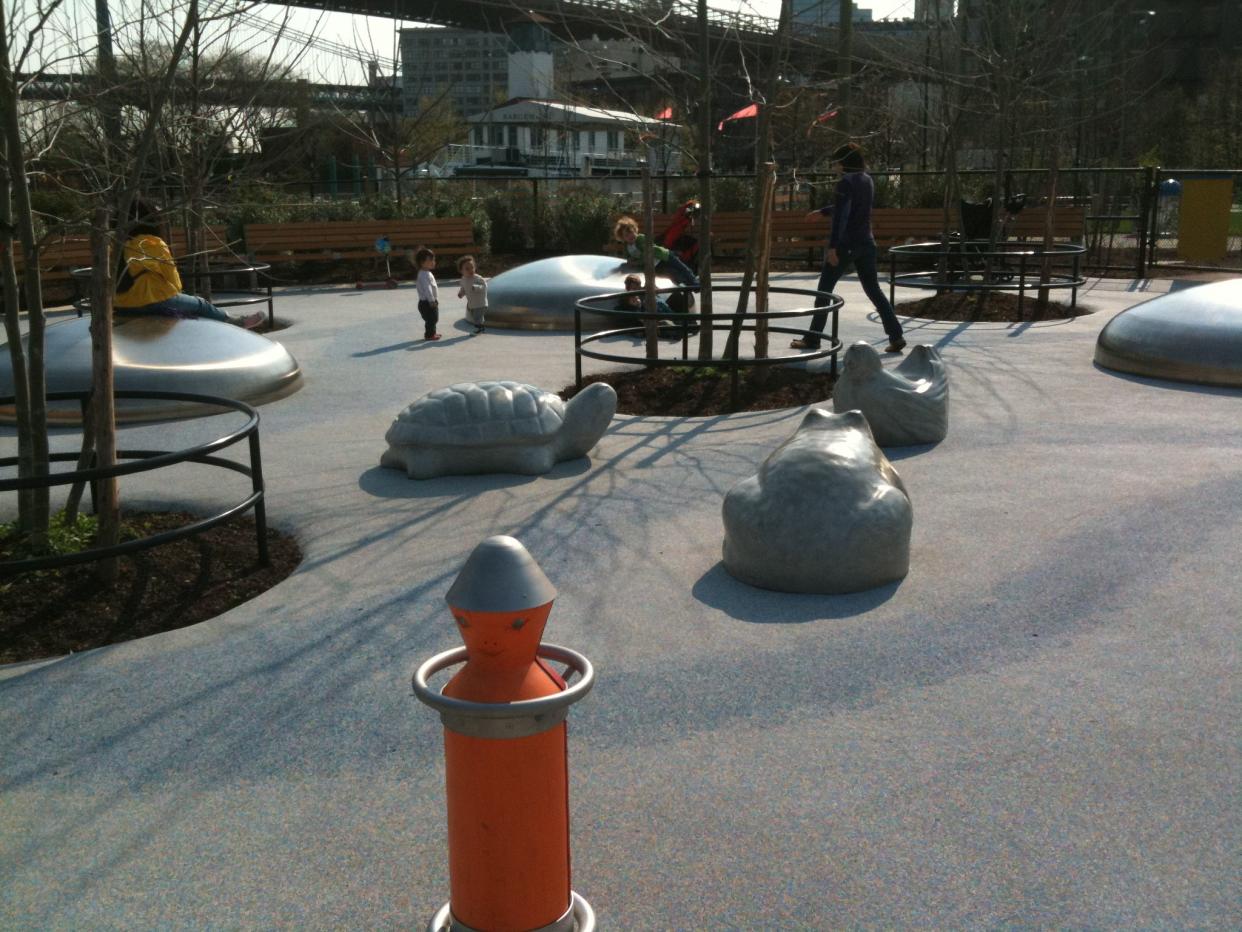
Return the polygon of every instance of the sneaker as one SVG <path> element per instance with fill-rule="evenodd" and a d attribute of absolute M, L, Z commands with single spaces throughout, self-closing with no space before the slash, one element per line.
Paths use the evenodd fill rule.
<path fill-rule="evenodd" d="M 791 341 L 790 346 L 792 348 L 802 350 L 816 350 L 820 348 L 819 343 L 810 341 L 810 340 L 800 338 Z"/>
<path fill-rule="evenodd" d="M 476 334 L 481 334 L 485 332 L 485 327 L 482 325 L 477 325 L 475 331 Z"/>
<path fill-rule="evenodd" d="M 885 350 L 886 353 L 901 353 L 907 345 L 906 339 L 899 337 L 890 341 Z"/>
<path fill-rule="evenodd" d="M 426 335 L 424 340 L 433 341 L 437 341 L 441 339 L 441 335 L 438 333 L 433 333 L 435 334 Z"/>
<path fill-rule="evenodd" d="M 261 311 L 257 311 L 242 317 L 238 320 L 238 324 L 245 329 L 252 330 L 257 328 L 266 322 L 266 314 Z"/>

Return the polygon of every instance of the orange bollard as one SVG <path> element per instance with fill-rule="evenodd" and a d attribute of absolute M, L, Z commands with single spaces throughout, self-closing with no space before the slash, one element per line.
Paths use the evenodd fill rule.
<path fill-rule="evenodd" d="M 446 597 L 466 646 L 430 658 L 414 676 L 417 698 L 439 711 L 445 728 L 450 900 L 428 927 L 429 932 L 525 932 L 547 930 L 587 932 L 595 927 L 591 907 L 570 888 L 566 714 L 570 706 L 590 690 L 594 674 L 584 656 L 540 642 L 557 591 L 524 547 L 513 537 L 492 537 L 475 548 Z M 426 686 L 429 676 L 463 660 L 465 664 L 438 694 Z M 584 675 L 571 687 L 544 659 L 562 660 Z"/>

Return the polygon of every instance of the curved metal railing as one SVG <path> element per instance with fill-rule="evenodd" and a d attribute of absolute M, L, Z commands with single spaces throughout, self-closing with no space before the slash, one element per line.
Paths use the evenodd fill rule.
<path fill-rule="evenodd" d="M 621 299 L 646 292 L 623 291 L 584 298 L 575 303 L 574 322 L 575 357 L 575 385 L 582 389 L 582 358 L 588 358 L 617 363 L 650 366 L 683 366 L 691 368 L 726 368 L 730 371 L 730 407 L 737 408 L 739 372 L 744 367 L 785 364 L 831 357 L 831 375 L 836 376 L 838 356 L 842 346 L 839 336 L 839 311 L 845 301 L 834 294 L 814 290 L 769 286 L 768 293 L 800 295 L 828 301 L 824 306 L 778 311 L 712 314 L 706 317 L 696 313 L 664 313 L 621 309 L 616 306 Z M 829 334 L 794 327 L 767 326 L 767 333 L 790 334 L 819 341 L 820 347 L 812 351 L 780 356 L 743 357 L 740 352 L 740 333 L 757 331 L 760 321 L 804 317 L 817 311 L 827 313 L 831 325 Z M 681 357 L 665 358 L 605 353 L 587 346 L 602 340 L 619 336 L 646 336 L 646 321 L 668 322 L 665 326 L 681 330 Z M 692 358 L 689 353 L 689 336 L 706 324 L 715 332 L 739 332 L 739 352 L 734 356 L 716 356 L 706 359 Z M 583 336 L 583 313 L 635 320 L 638 325 L 609 329 Z M 684 287 L 656 288 L 656 294 L 694 293 L 695 289 Z M 714 286 L 712 293 L 741 293 L 741 286 Z"/>
<path fill-rule="evenodd" d="M 890 247 L 890 302 L 895 303 L 895 288 L 902 287 L 939 291 L 972 292 L 1017 292 L 1019 314 L 1028 291 L 1071 289 L 1071 307 L 1076 307 L 1077 290 L 1086 283 L 1080 272 L 1080 260 L 1087 250 L 1084 245 L 1057 243 L 1047 247 L 1022 243 L 997 243 L 993 249 L 987 240 L 955 240 L 946 245 L 938 240 Z M 897 274 L 898 259 L 918 260 L 935 263 L 932 268 Z M 1043 276 L 1044 263 L 1059 263 L 1062 267 Z M 1063 266 L 1067 261 L 1072 265 L 1067 271 Z"/>
<path fill-rule="evenodd" d="M 237 400 L 189 393 L 129 390 L 116 392 L 114 397 L 182 401 L 232 409 L 249 416 L 245 424 L 223 436 L 181 451 L 116 450 L 117 459 L 137 461 L 34 477 L 0 480 L 0 493 L 37 488 L 46 488 L 83 482 L 90 484 L 93 502 L 96 496 L 96 484 L 99 480 L 149 471 L 185 462 L 201 463 L 235 471 L 251 478 L 253 492 L 240 502 L 219 513 L 201 519 L 187 526 L 103 548 L 95 548 L 75 553 L 0 562 L 0 576 L 73 565 L 136 552 L 202 533 L 250 509 L 254 509 L 258 555 L 261 565 L 270 563 L 266 535 L 265 497 L 259 436 L 259 414 L 252 406 Z M 249 441 L 250 465 L 212 455 L 244 439 Z M 48 401 L 78 400 L 82 404 L 84 420 L 91 391 L 47 393 Z M 79 453 L 53 453 L 49 458 L 52 462 L 77 461 Z M 0 457 L 0 469 L 13 468 L 19 462 L 17 457 Z M 15 404 L 15 398 L 0 398 L 0 405 Z"/>

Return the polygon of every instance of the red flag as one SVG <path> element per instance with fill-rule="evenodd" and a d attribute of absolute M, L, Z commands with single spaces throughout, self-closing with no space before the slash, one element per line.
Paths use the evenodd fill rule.
<path fill-rule="evenodd" d="M 671 120 L 673 117 L 673 110 L 671 106 L 669 106 L 657 114 L 655 118 L 658 120 Z"/>
<path fill-rule="evenodd" d="M 724 118 L 718 125 L 718 131 L 723 131 L 724 123 L 735 120 L 757 117 L 758 111 L 757 103 L 753 103 Z"/>
<path fill-rule="evenodd" d="M 809 126 L 806 135 L 809 137 L 816 126 L 834 118 L 839 114 L 839 110 L 834 105 L 817 116 Z"/>

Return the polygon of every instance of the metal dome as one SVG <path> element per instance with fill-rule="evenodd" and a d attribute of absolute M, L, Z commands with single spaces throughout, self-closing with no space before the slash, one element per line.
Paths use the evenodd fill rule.
<path fill-rule="evenodd" d="M 174 391 L 224 397 L 259 405 L 284 397 L 302 386 L 300 365 L 281 344 L 236 326 L 208 319 L 184 319 L 153 315 L 117 317 L 113 330 L 114 385 L 116 390 Z M 48 392 L 87 391 L 92 385 L 90 318 L 76 318 L 50 325 L 45 332 L 45 356 Z M 200 405 L 157 400 L 121 400 L 116 408 L 118 422 L 190 417 L 211 413 Z M 6 344 L 0 347 L 0 398 L 14 395 L 11 361 Z M 49 405 L 49 422 L 74 425 L 81 420 L 77 404 Z M 0 407 L 0 421 L 11 423 L 16 419 L 13 405 Z"/>

